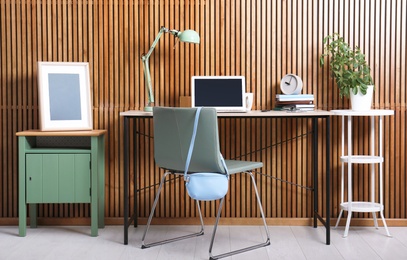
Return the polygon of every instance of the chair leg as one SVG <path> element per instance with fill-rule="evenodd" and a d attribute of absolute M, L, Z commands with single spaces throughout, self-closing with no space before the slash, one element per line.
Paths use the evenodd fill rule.
<path fill-rule="evenodd" d="M 220 204 L 219 206 L 215 223 L 211 238 L 209 249 L 210 260 L 211 259 L 217 259 L 222 257 L 216 256 L 218 257 L 214 257 L 212 254 L 213 243 L 215 238 L 216 233 L 218 224 L 220 217 L 223 204 L 225 196 L 220 200 Z"/>
<path fill-rule="evenodd" d="M 264 213 L 259 195 L 254 176 L 251 172 L 245 172 L 250 175 L 254 189 L 257 201 L 260 211 L 267 238 L 265 242 L 244 248 L 225 253 L 214 256 L 212 253 L 212 251 L 215 235 L 220 217 L 224 199 L 222 197 L 219 207 L 213 232 L 210 244 L 209 251 L 210 258 L 211 260 L 216 259 L 218 259 L 245 252 L 249 251 L 270 245 L 270 237 L 268 228 L 266 222 Z"/>
<path fill-rule="evenodd" d="M 155 246 L 164 244 L 189 238 L 199 236 L 204 234 L 204 228 L 202 215 L 199 203 L 199 201 L 197 201 L 197 205 L 200 217 L 201 227 L 200 231 L 196 233 L 191 234 L 173 238 L 147 244 L 145 243 L 145 239 L 147 235 L 150 226 L 155 210 L 162 188 L 163 185 L 167 176 L 168 175 L 172 173 L 170 172 L 166 172 L 162 178 L 152 207 L 147 223 L 142 239 L 142 244 L 141 248 L 143 249 Z"/>

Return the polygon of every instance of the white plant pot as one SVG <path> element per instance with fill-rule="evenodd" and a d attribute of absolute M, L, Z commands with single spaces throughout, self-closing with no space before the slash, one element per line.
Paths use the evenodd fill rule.
<path fill-rule="evenodd" d="M 355 96 L 351 91 L 350 95 L 351 103 L 351 109 L 354 111 L 366 111 L 371 109 L 372 103 L 373 91 L 374 87 L 373 85 L 369 85 L 367 89 L 367 91 L 366 95 L 361 94 L 360 90 Z"/>

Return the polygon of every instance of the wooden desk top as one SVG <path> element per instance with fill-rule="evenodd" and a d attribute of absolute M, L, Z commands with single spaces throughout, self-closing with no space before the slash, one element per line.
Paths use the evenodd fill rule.
<path fill-rule="evenodd" d="M 315 117 L 330 116 L 334 114 L 330 111 L 323 110 L 301 111 L 297 111 L 293 112 L 283 111 L 270 110 L 264 112 L 260 110 L 254 110 L 244 113 L 238 113 L 234 112 L 230 113 L 217 113 L 218 117 L 231 117 L 242 118 L 246 117 L 250 118 L 255 117 L 265 117 L 263 118 L 272 117 Z M 128 111 L 120 112 L 120 116 L 129 117 L 153 117 L 153 112 L 147 112 L 139 110 L 130 110 Z"/>

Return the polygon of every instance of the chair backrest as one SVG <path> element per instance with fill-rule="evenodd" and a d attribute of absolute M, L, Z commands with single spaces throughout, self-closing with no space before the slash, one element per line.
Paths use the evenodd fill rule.
<path fill-rule="evenodd" d="M 193 130 L 196 108 L 154 107 L 153 111 L 154 133 L 154 155 L 156 164 L 160 167 L 182 173 L 184 169 Z M 195 144 L 189 168 L 189 172 L 214 172 L 225 173 L 220 158 L 220 151 L 218 133 L 217 116 L 215 108 L 203 108 L 200 115 L 198 127 L 196 135 Z"/>

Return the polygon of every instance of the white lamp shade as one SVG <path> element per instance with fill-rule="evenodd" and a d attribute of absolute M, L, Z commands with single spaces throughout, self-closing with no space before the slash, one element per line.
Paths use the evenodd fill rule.
<path fill-rule="evenodd" d="M 200 43 L 200 39 L 199 35 L 196 31 L 192 30 L 186 30 L 184 31 L 179 33 L 178 36 L 179 40 L 182 42 L 194 43 L 198 44 Z"/>

